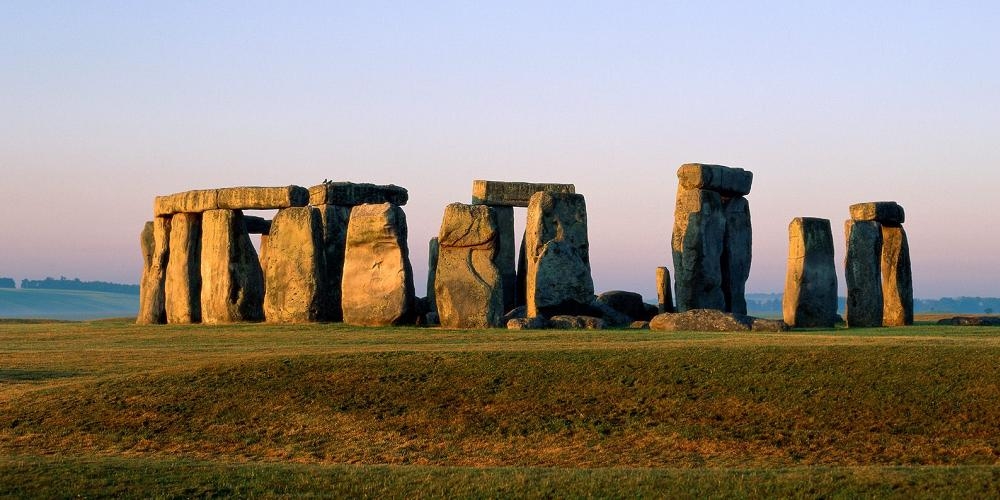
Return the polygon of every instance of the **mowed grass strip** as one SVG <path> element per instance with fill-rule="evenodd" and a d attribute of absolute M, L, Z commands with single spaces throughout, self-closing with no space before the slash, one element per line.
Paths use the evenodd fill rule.
<path fill-rule="evenodd" d="M 786 469 L 634 469 L 480 468 L 418 466 L 372 466 L 207 462 L 171 459 L 124 459 L 112 456 L 83 459 L 60 459 L 49 457 L 0 457 L 0 497 L 64 498 L 83 497 L 150 498 L 317 496 L 336 498 L 782 498 L 988 498 L 1000 495 L 1000 467 L 982 466 L 923 467 L 810 467 Z"/>
<path fill-rule="evenodd" d="M 824 337 L 788 336 L 788 346 L 773 337 L 754 343 L 746 336 L 709 342 L 615 343 L 613 333 L 542 337 L 531 350 L 467 350 L 457 341 L 453 351 L 439 345 L 430 351 L 344 352 L 344 345 L 323 354 L 310 342 L 305 354 L 256 352 L 248 359 L 240 349 L 190 368 L 112 371 L 100 378 L 10 394 L 0 402 L 0 452 L 21 455 L 168 457 L 213 460 L 500 467 L 774 468 L 808 466 L 913 465 L 996 465 L 1000 460 L 1000 376 L 1000 348 L 993 339 L 931 342 L 904 338 L 837 344 Z M 170 364 L 169 349 L 154 364 Z M 586 343 L 583 348 L 565 349 L 572 343 Z"/>

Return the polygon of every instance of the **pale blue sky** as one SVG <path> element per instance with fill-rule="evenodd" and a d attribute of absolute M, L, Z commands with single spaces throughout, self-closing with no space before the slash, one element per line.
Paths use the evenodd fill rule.
<path fill-rule="evenodd" d="M 325 178 L 398 184 L 409 188 L 410 245 L 419 290 L 426 277 L 426 240 L 435 235 L 446 203 L 468 200 L 473 178 L 574 183 L 588 201 L 593 269 L 597 288 L 652 292 L 656 265 L 670 265 L 669 247 L 677 167 L 684 162 L 719 163 L 753 170 L 754 263 L 748 288 L 754 293 L 783 290 L 788 222 L 797 215 L 832 219 L 839 261 L 843 259 L 842 225 L 851 202 L 897 199 L 907 210 L 916 296 L 1000 295 L 995 197 L 1000 170 L 1000 2 L 497 2 L 357 2 L 0 2 L 0 195 L 6 210 L 0 221 L 0 275 L 35 278 L 60 275 L 135 283 L 141 273 L 137 236 L 155 195 L 200 188 L 240 185 L 314 185 Z"/>

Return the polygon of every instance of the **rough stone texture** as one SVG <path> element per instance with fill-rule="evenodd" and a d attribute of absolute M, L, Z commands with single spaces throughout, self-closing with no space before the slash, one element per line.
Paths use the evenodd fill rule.
<path fill-rule="evenodd" d="M 689 189 L 679 186 L 677 193 L 674 224 L 672 236 L 672 251 L 675 275 L 676 309 L 681 312 L 693 309 L 725 309 L 726 303 L 722 288 L 722 258 L 726 221 L 721 195 L 713 191 L 698 189 Z"/>
<path fill-rule="evenodd" d="M 802 217 L 793 219 L 789 226 L 789 250 L 783 299 L 783 314 L 784 322 L 793 327 L 818 327 L 831 328 L 835 325 L 837 317 L 837 278 L 834 257 L 834 246 L 831 225 L 828 219 Z"/>
<path fill-rule="evenodd" d="M 501 320 L 502 324 L 506 324 L 510 319 L 520 318 L 524 318 L 528 316 L 526 316 L 527 310 L 526 306 L 519 306 L 504 314 Z"/>
<path fill-rule="evenodd" d="M 905 213 L 902 206 L 893 201 L 884 201 L 880 202 L 871 202 L 855 204 L 850 206 L 850 211 L 851 219 L 857 221 L 874 221 L 888 225 L 899 225 L 905 223 Z"/>
<path fill-rule="evenodd" d="M 365 326 L 383 326 L 403 324 L 412 321 L 414 312 L 414 289 L 411 266 L 408 257 L 406 217 L 400 207 L 389 203 L 358 205 L 351 210 L 347 233 L 347 246 L 343 273 L 342 290 L 343 320 L 347 324 Z"/>
<path fill-rule="evenodd" d="M 249 234 L 253 234 L 268 235 L 270 231 L 272 221 L 261 217 L 244 215 L 243 217 L 245 225 Z"/>
<path fill-rule="evenodd" d="M 515 302 L 518 307 L 522 306 L 526 306 L 527 302 L 527 233 L 525 230 L 522 235 L 518 256 L 516 275 L 516 285 Z"/>
<path fill-rule="evenodd" d="M 1000 317 L 963 316 L 955 316 L 957 317 L 941 319 L 936 323 L 939 325 L 962 326 L 1000 326 Z"/>
<path fill-rule="evenodd" d="M 197 323 L 201 321 L 200 297 L 201 291 L 201 214 L 193 213 L 180 213 L 173 216 L 171 220 L 170 238 L 170 256 L 166 271 L 165 292 L 166 319 L 168 323 L 175 324 Z"/>
<path fill-rule="evenodd" d="M 548 326 L 548 321 L 545 317 L 537 316 L 536 317 L 526 318 L 513 318 L 507 321 L 506 325 L 508 330 L 542 329 L 549 327 Z"/>
<path fill-rule="evenodd" d="M 170 249 L 169 243 L 170 223 L 170 217 L 157 217 L 152 221 L 146 223 L 140 237 L 140 242 L 145 266 L 140 286 L 140 296 L 139 309 L 136 324 L 158 324 L 166 322 L 165 299 L 165 281 Z"/>
<path fill-rule="evenodd" d="M 429 240 L 428 267 L 428 273 L 426 289 L 426 294 L 429 312 L 437 312 L 437 306 L 435 290 L 436 270 L 439 259 L 439 244 L 438 237 L 434 237 Z"/>
<path fill-rule="evenodd" d="M 280 187 L 237 187 L 203 190 L 194 190 L 163 196 L 156 197 L 154 203 L 154 214 L 158 216 L 179 213 L 195 213 L 218 209 L 240 210 L 245 209 L 278 209 L 296 206 L 305 206 L 309 200 L 309 191 L 305 188 L 295 185 Z"/>
<path fill-rule="evenodd" d="M 650 329 L 661 331 L 698 331 L 721 332 L 762 331 L 785 331 L 789 328 L 782 321 L 772 320 L 765 320 L 740 314 L 729 313 L 712 309 L 697 309 L 679 313 L 666 313 L 658 315 L 650 321 Z"/>
<path fill-rule="evenodd" d="M 650 321 L 634 321 L 629 325 L 628 329 L 641 330 L 650 330 Z"/>
<path fill-rule="evenodd" d="M 686 189 L 703 189 L 717 192 L 727 197 L 748 195 L 751 189 L 753 175 L 750 171 L 718 165 L 692 163 L 682 165 L 678 170 L 677 175 L 681 186 Z"/>
<path fill-rule="evenodd" d="M 207 324 L 214 324 L 263 320 L 263 276 L 258 257 L 247 232 L 240 211 L 222 209 L 205 211 L 202 216 L 201 277 L 202 282 L 201 299 L 202 321 Z"/>
<path fill-rule="evenodd" d="M 514 236 L 514 207 L 496 206 L 491 208 L 495 211 L 498 236 L 498 245 L 497 254 L 494 261 L 498 268 L 501 275 L 503 298 L 503 311 L 508 311 L 518 306 L 517 299 L 517 271 L 516 267 L 517 253 Z"/>
<path fill-rule="evenodd" d="M 882 242 L 881 265 L 883 301 L 883 326 L 904 326 L 913 324 L 913 301 L 912 274 L 907 237 L 904 229 L 899 226 L 892 226 L 882 225 Z"/>
<path fill-rule="evenodd" d="M 496 212 L 490 206 L 453 203 L 446 207 L 438 236 L 439 254 L 435 282 L 435 293 L 441 325 L 447 328 L 484 328 L 500 326 L 504 311 L 502 277 L 495 261 L 499 248 L 499 234 L 497 228 Z"/>
<path fill-rule="evenodd" d="M 646 316 L 646 309 L 641 295 L 635 292 L 621 291 L 616 290 L 602 293 L 598 296 L 596 300 L 627 316 L 631 320 L 650 320 Z"/>
<path fill-rule="evenodd" d="M 310 187 L 308 191 L 309 197 L 309 204 L 314 206 L 325 205 L 354 206 L 364 204 L 376 204 L 389 203 L 399 206 L 404 206 L 408 200 L 408 193 L 406 189 L 395 185 L 377 185 L 366 183 L 338 182 L 330 182 Z"/>
<path fill-rule="evenodd" d="M 313 207 L 297 207 L 279 210 L 274 218 L 268 242 L 270 255 L 264 269 L 266 288 L 264 298 L 264 315 L 267 322 L 288 323 L 312 322 L 319 320 L 322 301 L 327 292 L 323 288 L 325 258 L 323 252 L 323 229 L 319 210 Z"/>
<path fill-rule="evenodd" d="M 318 205 L 322 229 L 322 243 L 323 255 L 325 264 L 322 269 L 321 280 L 321 287 L 324 291 L 320 305 L 319 320 L 324 321 L 341 321 L 343 317 L 342 308 L 342 285 L 348 225 L 352 209 L 346 206 L 330 205 Z"/>
<path fill-rule="evenodd" d="M 672 286 L 671 278 L 669 269 L 665 267 L 657 267 L 656 272 L 656 280 L 658 304 L 658 313 L 675 312 L 673 301 Z"/>
<path fill-rule="evenodd" d="M 549 328 L 556 329 L 588 329 L 595 330 L 604 329 L 605 323 L 603 319 L 589 316 L 559 315 L 549 318 Z"/>
<path fill-rule="evenodd" d="M 583 312 L 577 315 L 600 317 L 608 326 L 625 326 L 631 323 L 635 318 L 621 312 L 604 302 L 600 301 L 595 297 L 588 308 L 578 309 Z"/>
<path fill-rule="evenodd" d="M 575 187 L 571 184 L 539 183 L 511 182 L 480 180 L 474 180 L 472 202 L 475 205 L 481 204 L 497 206 L 524 207 L 529 206 L 530 199 L 536 192 L 569 193 L 575 193 Z"/>
<path fill-rule="evenodd" d="M 745 285 L 749 277 L 752 257 L 752 231 L 749 204 L 746 198 L 740 197 L 735 197 L 723 202 L 723 209 L 725 213 L 726 223 L 723 240 L 721 265 L 722 279 L 721 287 L 725 301 L 725 311 L 741 314 L 746 314 Z"/>
<path fill-rule="evenodd" d="M 591 311 L 590 303 L 594 300 L 594 290 L 589 258 L 589 245 L 587 233 L 587 217 L 584 196 L 577 194 L 540 192 L 532 195 L 529 205 L 526 232 L 527 274 L 526 279 L 528 316 L 564 314 L 585 314 Z"/>
<path fill-rule="evenodd" d="M 881 224 L 874 221 L 858 221 L 848 220 L 845 224 L 847 247 L 845 262 L 847 291 L 846 320 L 848 327 L 877 327 L 882 325 L 883 315 L 883 299 L 881 281 L 881 257 L 882 237 Z"/>

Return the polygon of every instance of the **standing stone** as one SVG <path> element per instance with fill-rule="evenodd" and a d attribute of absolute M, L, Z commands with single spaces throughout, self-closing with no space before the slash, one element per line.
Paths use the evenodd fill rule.
<path fill-rule="evenodd" d="M 748 312 L 745 297 L 745 285 L 750 273 L 752 250 L 752 231 L 749 204 L 746 198 L 739 196 L 723 202 L 726 221 L 722 250 L 721 270 L 722 274 L 722 290 L 725 301 L 725 311 L 744 315 Z"/>
<path fill-rule="evenodd" d="M 344 322 L 352 325 L 369 326 L 399 325 L 410 321 L 414 314 L 414 288 L 411 267 L 408 256 L 406 219 L 401 207 L 389 203 L 360 205 L 352 208 L 346 239 L 347 243 L 342 284 L 342 301 Z"/>
<path fill-rule="evenodd" d="M 140 301 L 136 324 L 160 324 L 166 322 L 165 299 L 165 281 L 170 249 L 169 239 L 171 217 L 155 217 L 153 221 L 146 223 L 140 236 L 140 240 L 145 266 L 140 287 Z"/>
<path fill-rule="evenodd" d="M 857 221 L 849 220 L 844 224 L 847 242 L 847 253 L 845 261 L 847 290 L 847 327 L 877 327 L 882 325 L 883 315 L 883 295 L 881 281 L 881 259 L 882 237 L 881 224 L 874 221 Z"/>
<path fill-rule="evenodd" d="M 517 277 L 516 262 L 518 257 L 514 236 L 514 207 L 500 206 L 493 207 L 495 213 L 498 238 L 497 254 L 494 261 L 498 268 L 501 275 L 503 296 L 503 311 L 507 312 L 517 307 Z"/>
<path fill-rule="evenodd" d="M 539 192 L 532 195 L 529 203 L 526 230 L 527 275 L 526 282 L 527 316 L 568 314 L 576 315 L 593 313 L 593 309 L 590 305 L 594 300 L 594 289 L 589 258 L 589 243 L 587 233 L 587 217 L 584 197 L 580 194 Z"/>
<path fill-rule="evenodd" d="M 672 251 L 674 264 L 677 311 L 682 312 L 693 309 L 710 309 L 723 310 L 727 304 L 722 289 L 722 259 L 726 220 L 721 195 L 717 192 L 699 189 L 688 189 L 678 186 L 672 241 Z"/>
<path fill-rule="evenodd" d="M 496 211 L 490 206 L 453 203 L 446 207 L 438 238 L 440 247 L 434 287 L 440 322 L 444 328 L 484 328 L 500 326 L 504 311 L 503 277 L 496 263 L 500 246 Z"/>
<path fill-rule="evenodd" d="M 426 291 L 426 295 L 428 308 L 428 312 L 438 313 L 435 289 L 436 271 L 439 259 L 439 253 L 440 249 L 438 237 L 434 237 L 429 240 L 428 267 L 428 273 Z"/>
<path fill-rule="evenodd" d="M 527 301 L 527 246 L 527 231 L 522 232 L 522 240 L 519 248 L 518 259 L 516 274 L 516 288 L 515 299 L 516 307 L 526 307 Z"/>
<path fill-rule="evenodd" d="M 656 274 L 658 305 L 657 309 L 659 314 L 666 313 L 671 313 L 675 312 L 671 288 L 672 286 L 669 269 L 665 267 L 657 267 Z"/>
<path fill-rule="evenodd" d="M 201 291 L 200 247 L 201 243 L 201 213 L 178 213 L 171 218 L 170 243 L 170 256 L 167 268 L 165 286 L 166 319 L 168 323 L 196 323 L 201 321 L 200 295 Z"/>
<path fill-rule="evenodd" d="M 202 220 L 201 269 L 202 286 L 201 295 L 202 321 L 207 324 L 215 324 L 263 320 L 263 275 L 258 257 L 242 220 L 242 212 L 237 210 L 219 209 L 204 212 Z"/>
<path fill-rule="evenodd" d="M 894 226 L 882 225 L 882 250 L 881 259 L 882 287 L 884 303 L 883 314 L 883 326 L 904 326 L 913 324 L 913 306 L 912 275 L 907 236 L 902 226 Z"/>
<path fill-rule="evenodd" d="M 837 319 L 837 280 L 834 257 L 834 246 L 830 221 L 826 219 L 805 217 L 793 219 L 789 226 L 789 249 L 785 287 L 783 298 L 783 319 L 789 326 L 802 328 L 815 327 L 833 328 Z"/>
<path fill-rule="evenodd" d="M 321 269 L 321 289 L 323 290 L 318 319 L 322 321 L 341 321 L 343 317 L 342 304 L 342 286 L 348 225 L 351 213 L 351 207 L 336 205 L 318 205 L 322 228 L 322 246 L 325 265 Z"/>
<path fill-rule="evenodd" d="M 311 322 L 319 319 L 322 300 L 325 296 L 322 279 L 325 263 L 323 248 L 323 229 L 319 210 L 313 207 L 298 207 L 279 210 L 272 222 L 268 243 L 271 254 L 264 269 L 266 288 L 264 296 L 264 317 L 269 322 L 288 323 Z"/>

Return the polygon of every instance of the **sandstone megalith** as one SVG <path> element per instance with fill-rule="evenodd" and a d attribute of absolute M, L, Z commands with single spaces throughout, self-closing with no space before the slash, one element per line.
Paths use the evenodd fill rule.
<path fill-rule="evenodd" d="M 701 189 L 717 192 L 726 197 L 746 196 L 750 193 L 753 177 L 752 172 L 737 168 L 715 165 L 692 163 L 682 165 L 677 172 L 680 186 L 686 189 Z"/>
<path fill-rule="evenodd" d="M 658 313 L 675 312 L 672 294 L 672 283 L 669 269 L 665 267 L 657 267 L 656 272 L 656 286 L 658 302 Z"/>
<path fill-rule="evenodd" d="M 882 288 L 884 305 L 883 310 L 883 326 L 904 326 L 913 324 L 913 304 L 912 275 L 907 237 L 904 229 L 900 226 L 882 225 L 882 253 L 881 258 Z"/>
<path fill-rule="evenodd" d="M 902 225 L 905 221 L 905 213 L 902 206 L 893 201 L 884 201 L 880 202 L 870 202 L 854 204 L 850 206 L 850 211 L 851 219 L 857 221 L 875 221 L 887 225 Z"/>
<path fill-rule="evenodd" d="M 527 316 L 567 314 L 574 315 L 587 314 L 593 311 L 594 289 L 590 265 L 586 207 L 583 195 L 568 193 L 537 192 L 530 197 L 525 242 L 527 257 L 526 289 Z"/>
<path fill-rule="evenodd" d="M 320 270 L 320 287 L 322 291 L 318 319 L 322 321 L 341 321 L 343 317 L 342 304 L 342 286 L 347 237 L 347 230 L 352 208 L 348 206 L 320 204 L 315 206 L 320 215 L 322 231 L 322 238 L 321 245 L 324 264 Z"/>
<path fill-rule="evenodd" d="M 165 282 L 169 256 L 170 217 L 155 217 L 153 221 L 146 223 L 140 237 L 140 242 L 142 249 L 145 267 L 140 284 L 140 304 L 136 324 L 158 324 L 166 322 L 165 298 Z"/>
<path fill-rule="evenodd" d="M 269 322 L 288 323 L 310 322 L 319 320 L 326 291 L 323 287 L 325 260 L 323 249 L 323 228 L 319 209 L 312 207 L 295 207 L 279 210 L 272 222 L 268 242 L 270 255 L 264 269 L 265 290 L 263 307 L 265 319 Z"/>
<path fill-rule="evenodd" d="M 200 247 L 201 243 L 201 213 L 178 213 L 171 218 L 170 241 L 170 255 L 166 273 L 165 290 L 166 319 L 168 323 L 175 324 L 196 323 L 201 321 L 200 295 L 201 291 Z"/>
<path fill-rule="evenodd" d="M 305 188 L 295 185 L 279 187 L 237 187 L 203 190 L 194 190 L 154 198 L 154 214 L 158 216 L 179 213 L 196 213 L 218 209 L 240 210 L 245 209 L 276 209 L 307 205 L 309 200 L 309 191 Z"/>
<path fill-rule="evenodd" d="M 722 288 L 722 259 L 726 220 L 720 195 L 713 191 L 697 189 L 687 189 L 680 186 L 677 193 L 674 227 L 672 237 L 672 249 L 675 277 L 675 295 L 678 312 L 693 309 L 711 309 L 724 310 L 726 303 Z"/>
<path fill-rule="evenodd" d="M 342 289 L 343 318 L 345 323 L 363 326 L 382 326 L 403 324 L 412 320 L 414 313 L 414 288 L 407 244 L 407 229 L 405 215 L 399 206 L 389 203 L 357 205 L 352 209 L 348 226 Z"/>
<path fill-rule="evenodd" d="M 789 226 L 789 248 L 783 304 L 783 315 L 785 323 L 792 327 L 818 327 L 833 328 L 837 319 L 837 280 L 834 257 L 834 248 L 831 225 L 828 219 L 801 217 L 793 219 Z"/>
<path fill-rule="evenodd" d="M 503 298 L 503 311 L 507 312 L 517 307 L 517 276 L 516 263 L 518 256 L 514 236 L 514 207 L 502 206 L 490 206 L 495 214 L 497 233 L 497 254 L 494 261 L 501 275 Z"/>
<path fill-rule="evenodd" d="M 354 206 L 365 204 L 374 204 L 389 203 L 399 206 L 405 205 L 408 200 L 408 191 L 404 188 L 393 185 L 377 185 L 366 183 L 338 182 L 325 182 L 325 183 L 308 188 L 308 203 L 314 206 L 323 205 Z"/>
<path fill-rule="evenodd" d="M 745 284 L 749 277 L 752 255 L 752 231 L 749 204 L 746 198 L 739 196 L 723 201 L 726 223 L 723 240 L 721 268 L 722 274 L 722 290 L 726 305 L 725 310 L 733 313 L 747 314 L 747 307 L 745 297 Z"/>
<path fill-rule="evenodd" d="M 438 310 L 435 290 L 436 272 L 440 251 L 439 240 L 436 235 L 429 240 L 428 249 L 428 273 L 426 291 L 426 298 L 428 307 L 428 311 L 436 314 Z"/>
<path fill-rule="evenodd" d="M 434 289 L 441 326 L 449 328 L 484 328 L 501 326 L 501 319 L 504 313 L 503 277 L 496 262 L 500 248 L 497 214 L 493 208 L 485 205 L 471 205 L 452 203 L 446 207 L 438 238 L 439 250 Z"/>
<path fill-rule="evenodd" d="M 881 261 L 882 239 L 881 223 L 874 221 L 862 221 L 848 220 L 845 224 L 845 233 L 847 241 L 847 254 L 845 260 L 847 291 L 846 318 L 848 327 L 876 327 L 882 325 L 883 315 L 883 295 L 881 281 Z"/>
<path fill-rule="evenodd" d="M 575 193 L 575 186 L 571 184 L 541 183 L 512 182 L 480 180 L 474 180 L 473 185 L 473 199 L 472 203 L 476 205 L 481 204 L 495 206 L 528 207 L 531 197 L 538 192 L 567 193 Z"/>
<path fill-rule="evenodd" d="M 258 257 L 243 223 L 242 212 L 238 210 L 219 209 L 205 211 L 202 216 L 201 264 L 201 300 L 202 322 L 212 324 L 263 320 L 263 275 Z"/>

